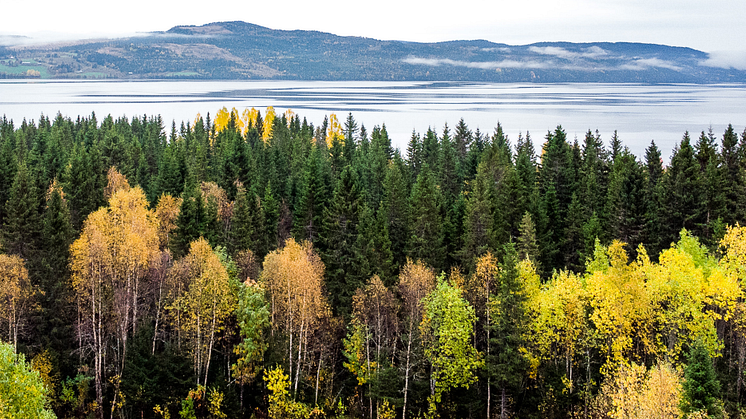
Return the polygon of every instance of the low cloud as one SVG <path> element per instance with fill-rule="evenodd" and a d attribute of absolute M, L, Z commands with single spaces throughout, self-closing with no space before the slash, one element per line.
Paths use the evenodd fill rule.
<path fill-rule="evenodd" d="M 719 68 L 741 70 L 746 70 L 746 51 L 718 51 L 710 53 L 708 59 L 700 62 L 700 65 L 705 66 Z"/>
<path fill-rule="evenodd" d="M 581 52 L 575 52 L 559 47 L 551 47 L 553 46 L 543 47 L 531 46 L 528 51 L 543 55 L 548 55 L 570 60 L 582 58 L 593 58 L 591 59 L 603 58 L 609 55 L 609 53 L 603 49 L 597 46 L 586 48 Z"/>
<path fill-rule="evenodd" d="M 553 63 L 537 61 L 525 61 L 507 60 L 487 62 L 473 62 L 445 59 L 439 59 L 415 57 L 408 57 L 403 60 L 406 64 L 433 66 L 435 67 L 444 65 L 451 66 L 482 69 L 487 70 L 495 70 L 499 68 L 513 68 L 525 69 L 547 68 Z"/>
<path fill-rule="evenodd" d="M 494 47 L 492 48 L 481 48 L 481 51 L 486 52 L 495 52 L 510 53 L 511 51 L 511 49 L 507 47 Z"/>
<path fill-rule="evenodd" d="M 646 70 L 652 67 L 655 68 L 661 68 L 668 69 L 676 71 L 681 71 L 681 67 L 677 66 L 673 63 L 669 61 L 664 60 L 657 58 L 648 58 L 646 59 L 636 59 L 629 63 L 619 66 L 619 69 L 624 70 L 631 70 L 635 71 Z"/>

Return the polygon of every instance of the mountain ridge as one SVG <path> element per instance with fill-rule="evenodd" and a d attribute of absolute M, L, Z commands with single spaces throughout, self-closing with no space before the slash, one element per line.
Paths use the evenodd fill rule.
<path fill-rule="evenodd" d="M 276 30 L 239 20 L 198 25 L 179 25 L 164 31 L 138 36 L 61 45 L 0 49 L 0 77 L 82 78 L 227 79 L 263 79 L 381 81 L 557 82 L 662 83 L 746 83 L 746 71 L 712 66 L 709 53 L 686 47 L 626 42 L 540 42 L 524 45 L 512 45 L 480 39 L 447 41 L 427 43 L 378 39 L 354 36 L 341 36 L 326 32 L 305 30 Z"/>

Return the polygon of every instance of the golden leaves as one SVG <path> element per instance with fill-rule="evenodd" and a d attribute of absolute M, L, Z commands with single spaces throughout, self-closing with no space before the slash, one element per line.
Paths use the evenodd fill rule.
<path fill-rule="evenodd" d="M 155 216 L 158 221 L 158 232 L 159 246 L 161 249 L 165 249 L 169 247 L 170 238 L 172 237 L 172 233 L 176 226 L 175 222 L 179 214 L 182 202 L 182 198 L 175 198 L 164 193 L 160 198 L 155 209 Z"/>
<path fill-rule="evenodd" d="M 334 141 L 335 140 L 339 141 L 340 144 L 344 145 L 344 137 L 341 124 L 340 124 L 336 114 L 333 113 L 329 115 L 329 123 L 327 129 L 327 134 L 326 139 L 328 148 L 331 148 Z"/>

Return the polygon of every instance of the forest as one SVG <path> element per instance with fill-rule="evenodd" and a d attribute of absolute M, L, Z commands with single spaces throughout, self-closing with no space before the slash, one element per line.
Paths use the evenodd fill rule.
<path fill-rule="evenodd" d="M 457 125 L 413 133 L 405 151 L 393 147 L 384 124 L 369 131 L 350 114 L 342 122 L 332 113 L 317 126 L 291 111 L 269 109 L 226 110 L 167 128 L 160 117 L 41 116 L 38 120 L 0 122 L 0 418 L 596 418 L 737 418 L 746 416 L 744 380 L 746 356 L 746 226 L 746 135 L 728 127 L 721 135 L 708 130 L 683 136 L 666 163 L 654 141 L 640 158 L 629 152 L 616 132 L 608 140 L 589 130 L 583 138 L 569 139 L 561 126 L 546 133 L 539 151 L 528 132 L 509 140 L 499 123 L 491 134 L 470 129 L 463 119 Z"/>

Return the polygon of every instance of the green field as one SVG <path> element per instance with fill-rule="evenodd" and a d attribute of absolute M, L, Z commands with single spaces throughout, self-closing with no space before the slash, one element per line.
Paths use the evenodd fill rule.
<path fill-rule="evenodd" d="M 35 65 L 8 66 L 0 63 L 0 74 L 4 73 L 14 75 L 20 75 L 25 73 L 29 70 L 35 70 L 40 72 L 41 78 L 49 78 L 50 74 L 48 70 L 45 66 Z"/>

